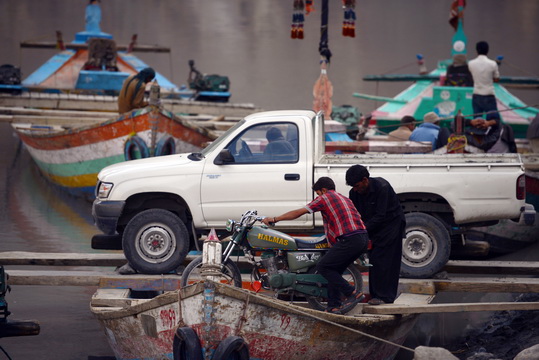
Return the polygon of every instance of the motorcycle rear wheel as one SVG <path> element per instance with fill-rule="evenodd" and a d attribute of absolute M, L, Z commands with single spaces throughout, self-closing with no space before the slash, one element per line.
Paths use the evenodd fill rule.
<path fill-rule="evenodd" d="M 182 274 L 181 281 L 181 286 L 184 287 L 204 280 L 201 274 L 202 256 L 200 256 L 189 263 L 185 268 Z M 242 288 L 242 282 L 241 273 L 237 265 L 231 260 L 229 259 L 222 265 L 220 282 Z"/>
<path fill-rule="evenodd" d="M 357 291 L 363 292 L 363 283 L 362 274 L 354 264 L 350 264 L 342 275 L 344 279 L 354 286 Z M 306 296 L 307 301 L 311 307 L 317 310 L 324 311 L 327 307 L 327 299 L 322 297 Z M 340 309 L 342 314 L 344 314 L 348 312 L 354 308 L 355 304 L 350 306 L 344 307 Z M 316 271 L 312 268 L 308 273 L 313 273 Z"/>

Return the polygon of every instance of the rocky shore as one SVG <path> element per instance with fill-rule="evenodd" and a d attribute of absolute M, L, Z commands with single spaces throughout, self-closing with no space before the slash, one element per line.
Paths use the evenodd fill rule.
<path fill-rule="evenodd" d="M 539 347 L 534 349 L 530 349 L 530 357 L 515 357 L 524 350 L 533 347 L 539 343 L 539 312 L 535 311 L 502 311 L 494 313 L 486 323 L 482 327 L 468 330 L 461 339 L 445 347 L 461 360 L 510 360 L 539 359 Z M 539 301 L 539 294 L 522 294 L 514 301 L 525 302 Z"/>

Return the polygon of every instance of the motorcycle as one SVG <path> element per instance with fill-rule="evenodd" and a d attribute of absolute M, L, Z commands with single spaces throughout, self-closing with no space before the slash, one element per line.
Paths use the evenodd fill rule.
<path fill-rule="evenodd" d="M 248 263 L 252 265 L 251 276 L 251 283 L 259 282 L 263 289 L 275 292 L 275 297 L 286 297 L 294 301 L 295 296 L 306 300 L 312 308 L 323 311 L 327 306 L 327 281 L 322 275 L 315 273 L 315 266 L 330 248 L 325 236 L 311 240 L 294 238 L 289 235 L 263 225 L 255 226 L 256 222 L 261 222 L 264 217 L 257 216 L 257 210 L 250 210 L 243 214 L 239 221 L 228 220 L 226 228 L 232 235 L 222 254 L 222 259 L 220 272 L 222 281 L 237 287 L 242 287 L 242 276 L 239 268 L 232 258 L 242 252 Z M 181 287 L 204 280 L 201 272 L 202 256 L 191 261 L 182 273 Z M 351 263 L 342 276 L 360 292 L 363 288 L 362 274 L 355 265 Z M 343 314 L 351 310 L 355 305 L 341 308 Z"/>

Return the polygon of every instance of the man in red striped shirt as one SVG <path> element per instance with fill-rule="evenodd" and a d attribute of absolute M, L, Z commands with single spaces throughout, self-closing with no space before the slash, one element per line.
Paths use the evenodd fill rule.
<path fill-rule="evenodd" d="M 334 313 L 340 313 L 339 307 L 360 302 L 364 297 L 363 293 L 355 290 L 342 276 L 345 269 L 367 250 L 368 240 L 367 232 L 360 215 L 351 200 L 335 191 L 335 184 L 330 177 L 322 177 L 313 185 L 313 189 L 318 196 L 303 208 L 296 209 L 275 217 L 267 217 L 262 221 L 267 225 L 285 220 L 292 220 L 308 213 L 314 213 L 320 211 L 322 215 L 326 236 L 331 247 L 317 265 L 316 270 L 328 280 L 328 307 L 326 311 Z M 345 296 L 345 300 L 341 302 L 341 294 Z"/>

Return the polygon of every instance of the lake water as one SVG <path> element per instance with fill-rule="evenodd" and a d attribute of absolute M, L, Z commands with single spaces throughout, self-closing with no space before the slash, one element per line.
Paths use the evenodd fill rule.
<path fill-rule="evenodd" d="M 221 1 L 213 0 L 104 0 L 101 5 L 103 13 L 102 30 L 113 34 L 118 44 L 127 44 L 136 32 L 140 44 L 155 44 L 171 47 L 171 54 L 139 54 L 142 59 L 180 86 L 188 77 L 188 59 L 194 59 L 199 71 L 230 76 L 233 102 L 252 103 L 265 109 L 306 109 L 312 106 L 312 88 L 320 72 L 318 49 L 320 18 L 320 1 L 315 1 L 315 12 L 305 18 L 305 40 L 290 40 L 292 1 L 234 0 Z M 454 31 L 447 23 L 450 1 L 412 0 L 357 1 L 356 38 L 342 37 L 341 32 L 343 14 L 340 1 L 335 0 L 330 3 L 329 46 L 333 54 L 328 73 L 334 87 L 333 103 L 358 106 L 365 114 L 380 104 L 352 97 L 354 92 L 393 97 L 408 84 L 377 84 L 361 81 L 365 75 L 386 73 L 398 68 L 397 73 L 417 73 L 416 54 L 423 54 L 430 69 L 438 60 L 450 58 L 450 40 Z M 92 252 L 90 240 L 95 231 L 90 214 L 91 204 L 56 192 L 38 173 L 28 154 L 21 146 L 8 124 L 0 123 L 0 164 L 2 171 L 0 181 L 2 200 L 0 207 L 1 251 Z M 14 319 L 38 319 L 42 325 L 40 336 L 0 339 L 0 345 L 15 359 L 104 359 L 113 355 L 88 306 L 94 288 L 15 286 L 6 298 Z M 480 40 L 487 40 L 491 46 L 490 56 L 505 55 L 504 63 L 500 69 L 502 75 L 539 75 L 539 53 L 537 49 L 539 0 L 469 0 L 464 19 L 470 50 L 469 58 L 474 57 L 473 44 Z M 82 31 L 85 1 L 64 1 L 0 0 L 0 63 L 20 66 L 25 77 L 51 56 L 55 50 L 19 49 L 19 43 L 26 40 L 55 41 L 55 30 L 62 30 L 66 42 L 71 41 L 77 31 Z M 539 95 L 537 90 L 514 90 L 525 103 L 538 105 Z"/>

